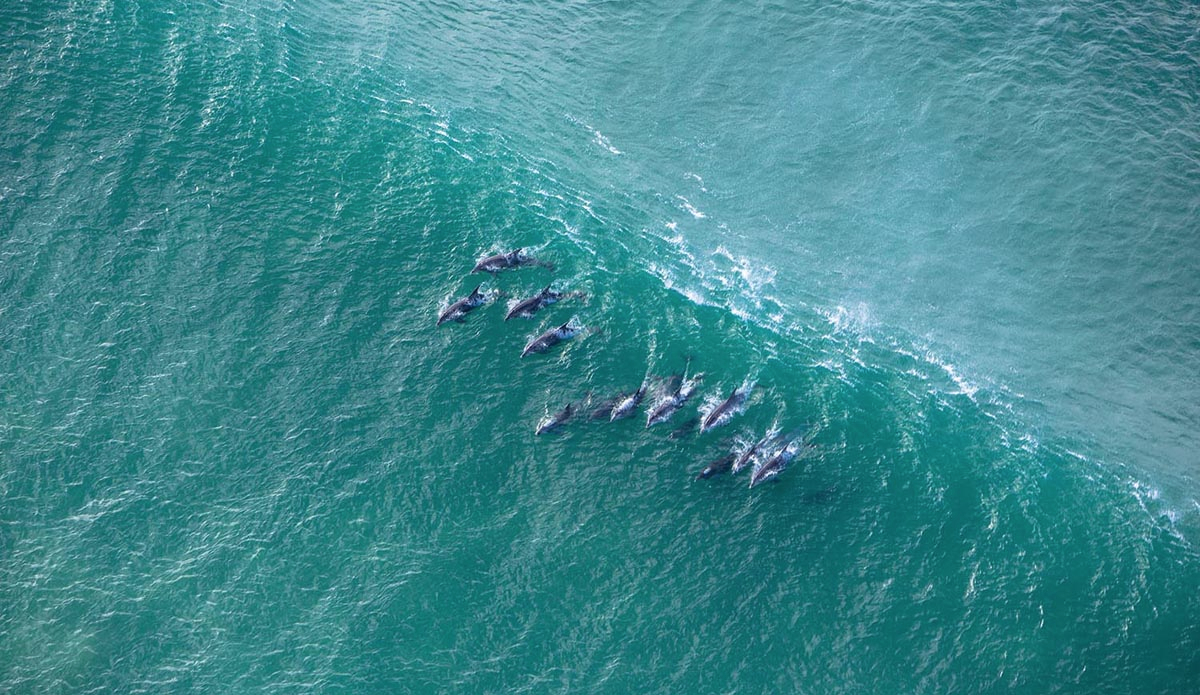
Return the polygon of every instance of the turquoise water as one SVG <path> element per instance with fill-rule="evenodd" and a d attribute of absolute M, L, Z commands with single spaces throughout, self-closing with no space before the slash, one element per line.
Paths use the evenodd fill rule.
<path fill-rule="evenodd" d="M 146 2 L 6 3 L 0 21 L 0 692 L 165 692 L 1200 692 L 1200 675 L 1200 460 L 1200 246 L 1195 243 L 1200 184 L 1196 6 L 1168 4 L 843 3 L 839 4 Z M 558 435 L 534 436 L 537 422 L 567 402 L 608 396 L 685 367 L 706 373 L 700 392 L 668 426 L 572 420 Z M 773 426 L 814 430 L 813 449 L 770 484 L 747 489 L 748 474 L 693 480 L 706 463 Z M 667 435 L 746 379 L 759 384 L 744 414 L 709 434 Z M 588 294 L 505 323 L 505 305 L 550 283 Z M 553 264 L 486 276 L 467 273 L 479 257 L 520 246 Z M 437 312 L 481 282 L 507 296 L 438 328 Z M 518 356 L 531 337 L 574 316 L 588 331 L 544 355 Z"/>

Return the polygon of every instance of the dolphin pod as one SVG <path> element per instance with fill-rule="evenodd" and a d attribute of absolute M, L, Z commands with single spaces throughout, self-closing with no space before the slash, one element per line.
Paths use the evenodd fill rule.
<path fill-rule="evenodd" d="M 686 367 L 683 373 L 668 377 L 653 377 L 648 374 L 636 390 L 597 400 L 590 393 L 583 401 L 570 403 L 539 421 L 534 430 L 535 437 L 560 430 L 581 411 L 589 414 L 587 419 L 613 422 L 632 416 L 648 395 L 653 403 L 647 414 L 645 429 L 649 429 L 670 420 L 698 391 L 704 374 L 689 375 Z M 748 467 L 753 467 L 749 484 L 751 488 L 776 478 L 810 445 L 807 437 L 780 433 L 776 422 L 760 439 L 711 460 L 695 477 L 700 480 L 726 473 L 735 474 Z M 727 424 L 746 408 L 756 385 L 748 378 L 720 401 L 708 400 L 709 406 L 669 434 L 669 439 L 676 440 L 696 432 L 703 435 Z M 533 295 L 512 304 L 505 316 L 505 321 L 515 317 L 530 318 L 543 309 L 567 298 L 587 298 L 583 292 L 554 290 L 552 282 Z M 502 271 L 530 266 L 554 269 L 554 264 L 536 258 L 518 249 L 486 256 L 477 261 L 471 272 L 484 272 L 496 275 Z M 585 331 L 596 332 L 596 328 L 584 329 L 574 317 L 568 321 L 532 337 L 523 348 L 520 357 L 547 352 Z M 469 312 L 506 293 L 494 289 L 484 292 L 481 284 L 438 314 L 437 326 L 452 321 L 461 323 Z"/>
<path fill-rule="evenodd" d="M 753 466 L 749 487 L 753 487 L 773 479 L 780 475 L 801 452 L 811 448 L 810 441 L 816 430 L 802 436 L 799 429 L 785 434 L 773 426 L 763 437 L 743 449 L 731 451 L 724 456 L 710 463 L 697 475 L 697 479 L 705 479 L 721 473 L 728 473 L 735 475 L 748 466 Z"/>

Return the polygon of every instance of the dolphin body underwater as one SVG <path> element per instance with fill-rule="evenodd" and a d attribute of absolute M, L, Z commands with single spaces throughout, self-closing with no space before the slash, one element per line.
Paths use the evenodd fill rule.
<path fill-rule="evenodd" d="M 736 454 L 730 453 L 709 463 L 696 477 L 697 480 L 706 479 L 713 476 L 729 471 L 736 458 Z"/>

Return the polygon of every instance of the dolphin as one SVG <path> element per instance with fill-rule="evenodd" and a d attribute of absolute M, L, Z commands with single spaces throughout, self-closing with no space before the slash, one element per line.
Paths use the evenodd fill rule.
<path fill-rule="evenodd" d="M 621 398 L 613 407 L 610 416 L 610 422 L 630 416 L 642 401 L 649 387 L 644 383 L 636 391 Z"/>
<path fill-rule="evenodd" d="M 773 443 L 779 440 L 780 434 L 778 431 L 773 429 L 763 437 L 737 456 L 731 468 L 731 472 L 735 475 L 750 464 L 769 446 Z"/>
<path fill-rule="evenodd" d="M 689 420 L 669 434 L 668 438 L 672 440 L 678 440 L 690 434 L 697 426 L 700 422 L 700 417 L 694 417 Z"/>
<path fill-rule="evenodd" d="M 574 324 L 572 319 L 556 328 L 548 330 L 530 341 L 525 347 L 521 354 L 522 358 L 532 353 L 542 353 L 564 341 L 572 338 L 580 332 L 580 328 Z"/>
<path fill-rule="evenodd" d="M 709 463 L 696 477 L 697 480 L 706 479 L 715 475 L 729 471 L 736 457 L 732 452 L 724 456 Z"/>
<path fill-rule="evenodd" d="M 565 422 L 573 416 L 574 412 L 574 405 L 569 402 L 566 406 L 556 413 L 547 417 L 540 422 L 535 431 L 535 435 L 541 435 L 555 430 L 562 426 Z"/>
<path fill-rule="evenodd" d="M 597 406 L 593 408 L 589 414 L 589 420 L 593 421 L 606 419 L 610 419 L 613 408 L 624 398 L 623 394 L 613 397 L 601 400 Z"/>
<path fill-rule="evenodd" d="M 703 374 L 698 374 L 689 379 L 685 377 L 652 409 L 647 418 L 646 429 L 658 424 L 667 421 L 678 409 L 682 407 L 695 391 L 699 382 L 703 378 Z"/>
<path fill-rule="evenodd" d="M 458 300 L 452 304 L 446 309 L 440 313 L 436 324 L 439 326 L 448 321 L 462 321 L 467 313 L 487 302 L 487 296 L 480 292 L 481 285 L 477 285 L 467 297 Z"/>
<path fill-rule="evenodd" d="M 751 392 L 751 386 L 743 385 L 734 389 L 732 393 L 714 409 L 706 415 L 701 423 L 700 431 L 703 433 L 725 424 L 742 409 L 748 399 Z"/>
<path fill-rule="evenodd" d="M 807 446 L 807 442 L 799 438 L 793 438 L 786 441 L 770 458 L 756 466 L 751 476 L 749 486 L 753 487 L 776 477 L 783 472 L 800 451 Z"/>
<path fill-rule="evenodd" d="M 516 304 L 505 316 L 506 321 L 516 316 L 527 317 L 532 317 L 534 313 L 545 307 L 555 303 L 564 298 L 586 296 L 581 292 L 564 293 L 552 290 L 551 285 L 548 285 L 537 294 Z"/>
<path fill-rule="evenodd" d="M 518 248 L 510 252 L 492 255 L 482 259 L 473 267 L 472 272 L 483 272 L 496 273 L 502 270 L 529 265 L 538 265 L 553 269 L 553 264 L 539 261 L 524 253 L 524 248 Z"/>

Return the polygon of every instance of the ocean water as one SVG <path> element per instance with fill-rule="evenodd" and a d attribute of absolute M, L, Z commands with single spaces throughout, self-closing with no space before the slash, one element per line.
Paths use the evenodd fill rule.
<path fill-rule="evenodd" d="M 1200 261 L 1200 31 L 1197 5 L 1163 2 L 627 3 L 14 1 L 0 11 L 0 693 L 424 693 L 429 692 L 1200 693 Z M 685 368 L 705 373 L 700 391 L 669 424 L 646 430 L 645 413 L 613 424 L 576 417 L 555 435 L 534 436 L 536 423 L 568 402 L 591 403 Z M 703 465 L 773 427 L 809 433 L 813 445 L 773 482 L 749 489 L 747 473 L 694 480 Z M 739 417 L 709 433 L 668 434 L 750 381 L 754 395 Z M 551 283 L 586 295 L 504 322 L 505 307 Z M 518 247 L 553 265 L 471 275 L 478 258 Z M 546 354 L 518 357 L 531 337 L 572 318 L 586 330 Z M 461 321 L 435 326 L 439 311 L 480 283 L 497 297 Z"/>

